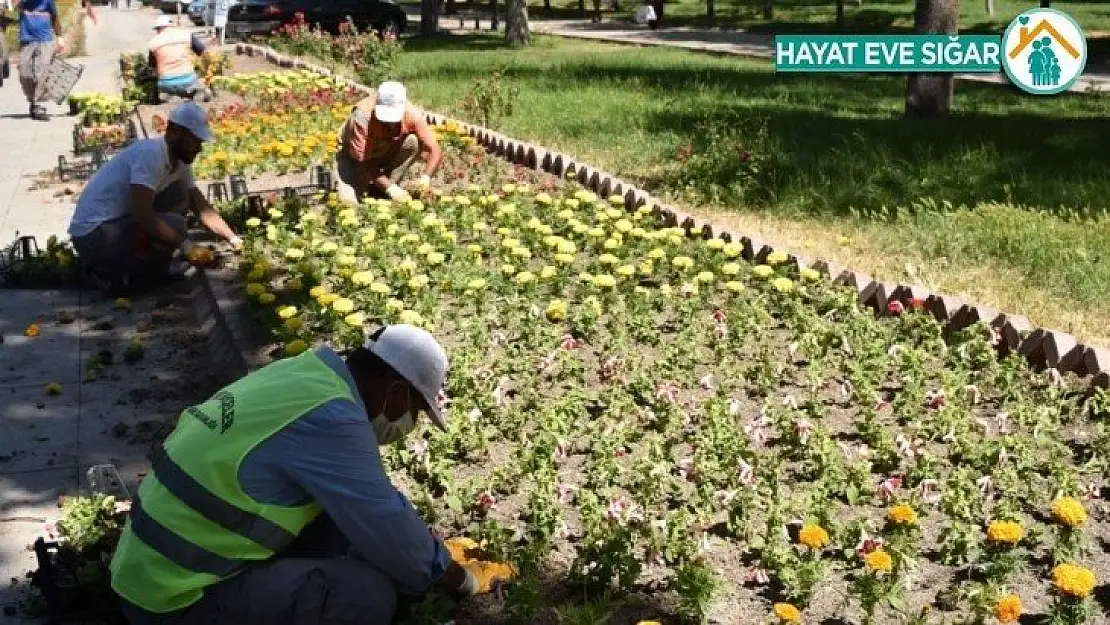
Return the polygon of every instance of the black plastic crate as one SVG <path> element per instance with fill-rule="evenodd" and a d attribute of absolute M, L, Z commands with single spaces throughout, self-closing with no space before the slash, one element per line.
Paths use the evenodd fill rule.
<path fill-rule="evenodd" d="M 90 160 L 69 160 L 63 155 L 59 155 L 57 171 L 59 181 L 66 182 L 73 180 L 88 180 L 103 164 L 105 160 L 104 151 L 100 149 L 93 149 Z"/>
<path fill-rule="evenodd" d="M 274 197 L 287 198 L 311 198 L 322 192 L 329 192 L 335 190 L 331 170 L 319 164 L 310 171 L 310 182 L 306 185 L 284 187 L 275 189 L 251 190 L 243 176 L 233 175 L 229 177 L 228 184 L 230 191 L 221 182 L 209 186 L 209 200 L 218 197 L 230 204 L 223 214 L 224 218 L 232 228 L 238 231 L 244 230 L 247 219 L 254 217 L 267 222 L 269 218 L 266 208 L 266 199 Z"/>
<path fill-rule="evenodd" d="M 126 620 L 119 608 L 119 600 L 110 585 L 110 577 L 100 572 L 92 579 L 80 579 L 78 575 L 64 572 L 60 564 L 61 545 L 56 541 L 48 541 L 40 536 L 33 545 L 37 561 L 37 570 L 32 573 L 30 582 L 42 595 L 45 604 L 47 624 L 82 622 L 94 622 L 109 625 L 126 625 Z"/>
<path fill-rule="evenodd" d="M 123 137 L 117 141 L 97 140 L 83 136 L 82 130 L 88 130 L 80 124 L 75 125 L 73 132 L 74 154 L 90 154 L 97 150 L 106 153 L 119 150 L 129 145 L 138 138 L 138 131 L 134 119 L 129 116 L 121 125 L 124 131 Z"/>

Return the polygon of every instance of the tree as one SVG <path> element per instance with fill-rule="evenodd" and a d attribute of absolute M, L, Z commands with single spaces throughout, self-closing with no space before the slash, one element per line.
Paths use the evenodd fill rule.
<path fill-rule="evenodd" d="M 440 0 L 421 0 L 421 9 L 420 32 L 424 35 L 433 35 L 437 33 L 439 29 L 438 24 L 440 9 Z"/>
<path fill-rule="evenodd" d="M 531 43 L 527 8 L 528 10 L 527 0 L 508 0 L 508 5 L 505 18 L 506 24 L 505 34 L 506 42 L 514 46 L 527 46 Z"/>
<path fill-rule="evenodd" d="M 841 29 L 845 27 L 845 0 L 837 0 L 836 5 L 836 26 Z"/>
<path fill-rule="evenodd" d="M 946 114 L 950 109 L 953 97 L 954 79 L 952 73 L 912 73 L 908 80 L 905 112 L 907 117 L 932 117 Z M 919 34 L 956 34 L 958 23 L 958 0 L 915 0 L 915 32 Z"/>

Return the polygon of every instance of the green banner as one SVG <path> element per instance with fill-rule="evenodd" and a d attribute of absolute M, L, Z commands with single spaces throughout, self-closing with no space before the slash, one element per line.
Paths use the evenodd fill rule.
<path fill-rule="evenodd" d="M 891 72 L 896 73 L 919 72 L 944 73 L 995 73 L 1001 71 L 1001 35 L 777 35 L 775 39 L 775 67 L 777 72 Z"/>

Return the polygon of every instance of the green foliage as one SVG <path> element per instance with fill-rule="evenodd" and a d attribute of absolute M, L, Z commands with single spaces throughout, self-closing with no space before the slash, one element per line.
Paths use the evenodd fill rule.
<path fill-rule="evenodd" d="M 468 92 L 461 100 L 458 105 L 468 118 L 487 128 L 495 129 L 500 128 L 503 118 L 512 116 L 514 105 L 519 95 L 519 88 L 508 80 L 504 70 L 493 71 L 489 77 L 475 79 Z"/>
<path fill-rule="evenodd" d="M 104 548 L 108 551 L 112 551 L 122 529 L 122 522 L 116 510 L 116 501 L 114 497 L 102 494 L 97 494 L 90 497 L 68 497 L 63 504 L 61 517 L 55 524 L 60 536 L 64 538 L 66 544 L 80 554 L 84 553 L 94 548 Z"/>

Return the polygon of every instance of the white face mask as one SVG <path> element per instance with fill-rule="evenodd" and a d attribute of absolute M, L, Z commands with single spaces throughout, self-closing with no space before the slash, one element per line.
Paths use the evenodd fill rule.
<path fill-rule="evenodd" d="M 380 445 L 387 445 L 395 443 L 406 437 L 416 426 L 411 405 L 411 395 L 410 397 L 410 406 L 400 419 L 391 422 L 385 415 L 385 407 L 383 403 L 382 413 L 373 418 L 371 423 L 377 439 Z M 387 399 L 392 386 L 386 393 Z"/>

